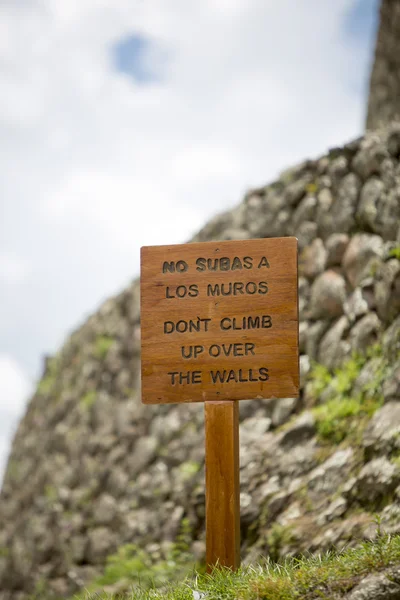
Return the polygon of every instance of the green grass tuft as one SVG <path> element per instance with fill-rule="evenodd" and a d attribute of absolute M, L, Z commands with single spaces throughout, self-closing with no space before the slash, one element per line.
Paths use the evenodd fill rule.
<path fill-rule="evenodd" d="M 227 569 L 216 569 L 210 574 L 196 574 L 188 577 L 179 583 L 167 585 L 161 589 L 145 589 L 140 584 L 128 592 L 121 594 L 110 594 L 99 592 L 94 595 L 89 593 L 82 597 L 86 600 L 194 600 L 194 591 L 205 600 L 294 600 L 306 599 L 311 600 L 338 597 L 349 592 L 359 581 L 362 577 L 374 572 L 380 571 L 400 561 L 400 536 L 390 536 L 378 535 L 377 541 L 365 542 L 353 549 L 347 549 L 339 553 L 331 552 L 321 555 L 313 555 L 296 559 L 288 559 L 280 565 L 267 560 L 256 566 L 243 567 L 235 573 Z"/>

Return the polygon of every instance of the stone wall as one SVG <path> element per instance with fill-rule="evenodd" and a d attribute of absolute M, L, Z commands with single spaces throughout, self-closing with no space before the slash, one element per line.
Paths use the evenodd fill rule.
<path fill-rule="evenodd" d="M 367 118 L 367 129 L 376 129 L 395 120 L 400 121 L 400 0 L 382 0 L 380 10 L 380 22 L 375 51 L 374 63 L 371 76 Z"/>
<path fill-rule="evenodd" d="M 236 208 L 213 219 L 193 238 L 197 241 L 297 235 L 300 249 L 300 307 L 301 397 L 281 400 L 241 401 L 241 507 L 242 555 L 247 562 L 269 552 L 273 557 L 342 546 L 375 534 L 374 514 L 380 512 L 384 529 L 400 532 L 400 352 L 400 128 L 392 127 L 339 148 L 317 160 L 311 160 L 283 173 L 278 181 L 250 192 Z M 67 597 L 102 571 L 107 556 L 125 543 L 134 542 L 155 558 L 163 555 L 180 531 L 185 518 L 190 530 L 190 551 L 201 560 L 204 554 L 204 450 L 203 409 L 202 405 L 143 406 L 140 401 L 139 363 L 140 339 L 139 287 L 136 280 L 127 290 L 106 302 L 70 337 L 57 355 L 47 360 L 43 377 L 16 433 L 0 499 L 0 600 L 22 600 L 43 583 L 57 597 Z"/>

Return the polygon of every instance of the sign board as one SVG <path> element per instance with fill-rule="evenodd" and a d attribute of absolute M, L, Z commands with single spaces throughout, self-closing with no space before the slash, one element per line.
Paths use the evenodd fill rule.
<path fill-rule="evenodd" d="M 297 238 L 290 237 L 235 241 L 209 242 L 178 245 L 142 247 L 141 252 L 141 327 L 142 349 L 142 401 L 146 404 L 296 397 L 299 391 Z"/>

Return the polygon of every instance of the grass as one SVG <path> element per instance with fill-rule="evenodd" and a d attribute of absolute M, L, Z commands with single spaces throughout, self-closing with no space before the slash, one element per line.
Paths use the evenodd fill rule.
<path fill-rule="evenodd" d="M 313 555 L 296 559 L 288 559 L 280 565 L 268 560 L 256 566 L 243 567 L 235 573 L 227 569 L 216 569 L 210 574 L 195 574 L 176 584 L 171 584 L 159 589 L 144 589 L 140 585 L 125 594 L 112 594 L 105 592 L 99 592 L 94 595 L 89 593 L 80 597 L 89 600 L 193 600 L 197 598 L 207 600 L 317 600 L 341 597 L 352 589 L 362 577 L 373 572 L 379 571 L 400 562 L 400 536 L 388 536 L 380 534 L 375 541 L 365 542 L 355 548 L 345 550 L 339 553 L 332 552 L 321 555 Z"/>
<path fill-rule="evenodd" d="M 326 402 L 317 406 L 312 409 L 316 422 L 318 436 L 320 441 L 338 444 L 346 439 L 356 441 L 371 417 L 383 404 L 382 387 L 387 372 L 388 360 L 383 356 L 381 345 L 375 345 L 365 354 L 355 354 L 345 362 L 342 367 L 332 372 L 322 365 L 314 365 L 309 377 L 312 383 L 312 392 L 317 402 L 321 393 L 328 385 L 332 392 L 332 397 Z M 381 361 L 377 364 L 372 378 L 356 393 L 352 392 L 354 385 L 362 369 L 370 358 L 376 358 Z"/>

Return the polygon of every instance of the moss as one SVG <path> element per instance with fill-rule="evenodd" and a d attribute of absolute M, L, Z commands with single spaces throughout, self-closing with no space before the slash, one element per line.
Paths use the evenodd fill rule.
<path fill-rule="evenodd" d="M 356 353 L 344 363 L 342 367 L 331 372 L 325 367 L 321 365 L 314 365 L 310 377 L 313 395 L 317 398 L 328 385 L 332 392 L 332 399 L 312 409 L 316 422 L 317 430 L 320 441 L 327 441 L 337 445 L 345 439 L 358 440 L 367 423 L 376 410 L 383 405 L 382 387 L 387 370 L 388 362 L 383 355 L 381 345 L 376 345 L 364 354 Z M 372 379 L 356 393 L 352 391 L 356 380 L 367 361 L 372 358 L 380 358 Z"/>
<path fill-rule="evenodd" d="M 96 338 L 94 345 L 94 356 L 100 360 L 104 360 L 106 357 L 110 349 L 114 342 L 114 338 L 105 335 L 101 335 Z"/>
<path fill-rule="evenodd" d="M 37 389 L 38 393 L 44 395 L 49 395 L 53 388 L 55 384 L 59 371 L 60 361 L 58 355 L 48 360 L 48 363 L 46 371 L 43 377 L 38 384 Z"/>
<path fill-rule="evenodd" d="M 50 503 L 54 503 L 57 499 L 58 498 L 58 494 L 57 490 L 54 485 L 47 484 L 44 489 L 44 495 L 46 498 Z"/>
<path fill-rule="evenodd" d="M 313 195 L 317 193 L 319 188 L 317 183 L 316 182 L 312 182 L 306 185 L 306 191 L 311 195 Z"/>
<path fill-rule="evenodd" d="M 194 475 L 199 472 L 201 468 L 201 464 L 199 462 L 195 461 L 186 461 L 180 465 L 179 470 L 185 478 L 189 479 Z"/>
<path fill-rule="evenodd" d="M 95 402 L 97 396 L 95 391 L 91 390 L 86 393 L 80 400 L 80 405 L 83 409 L 88 410 L 92 407 Z"/>
<path fill-rule="evenodd" d="M 400 261 L 400 246 L 396 246 L 396 247 L 391 249 L 389 252 L 388 257 L 391 258 L 395 258 Z"/>

